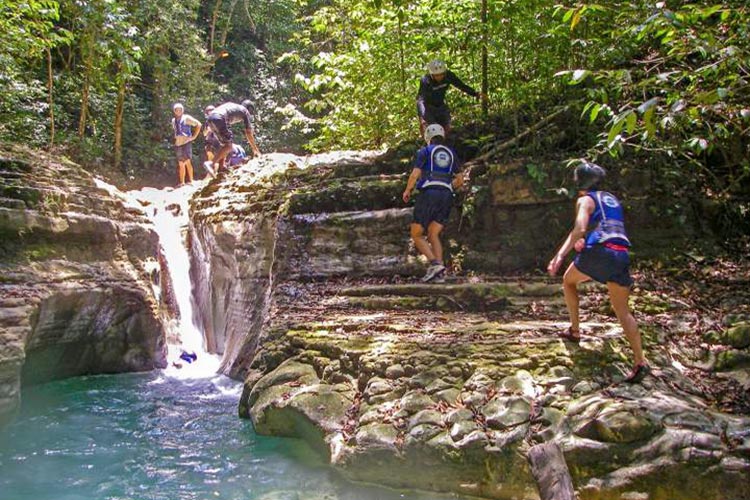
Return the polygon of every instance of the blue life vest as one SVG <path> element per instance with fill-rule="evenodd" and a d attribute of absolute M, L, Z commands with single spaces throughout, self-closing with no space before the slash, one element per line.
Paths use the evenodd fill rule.
<path fill-rule="evenodd" d="M 174 130 L 176 136 L 188 136 L 188 137 L 192 136 L 192 127 L 185 122 L 184 114 L 179 120 L 174 120 Z"/>
<path fill-rule="evenodd" d="M 623 209 L 618 199 L 609 192 L 592 190 L 587 192 L 587 196 L 592 198 L 596 207 L 590 218 L 590 224 L 596 224 L 595 228 L 586 236 L 586 247 L 589 248 L 595 245 L 607 242 L 628 247 L 631 245 L 625 230 Z"/>
<path fill-rule="evenodd" d="M 241 145 L 234 144 L 231 152 L 229 156 L 229 164 L 233 166 L 237 165 L 243 162 L 247 155 L 244 149 Z"/>
<path fill-rule="evenodd" d="M 422 171 L 422 176 L 417 184 L 418 189 L 424 189 L 430 187 L 441 187 L 453 190 L 452 182 L 457 166 L 455 155 L 451 149 L 444 145 L 436 144 L 431 144 L 420 150 L 420 157 L 425 162 L 423 166 L 417 165 Z"/>

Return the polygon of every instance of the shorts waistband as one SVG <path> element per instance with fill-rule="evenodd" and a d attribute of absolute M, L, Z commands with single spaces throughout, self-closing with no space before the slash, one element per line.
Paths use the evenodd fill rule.
<path fill-rule="evenodd" d="M 628 252 L 629 248 L 626 246 L 613 243 L 606 242 L 602 244 L 605 248 L 611 249 L 617 251 L 621 251 Z"/>

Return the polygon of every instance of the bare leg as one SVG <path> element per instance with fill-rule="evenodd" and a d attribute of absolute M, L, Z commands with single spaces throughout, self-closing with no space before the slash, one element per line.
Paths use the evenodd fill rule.
<path fill-rule="evenodd" d="M 434 259 L 442 263 L 443 261 L 443 250 L 441 242 L 439 236 L 444 226 L 434 221 L 429 224 L 427 232 L 428 232 L 427 239 L 431 247 L 432 251 L 434 255 Z"/>
<path fill-rule="evenodd" d="M 223 164 L 223 160 L 229 153 L 232 149 L 232 144 L 230 141 L 229 143 L 223 144 L 220 150 L 216 154 L 213 161 L 214 170 L 218 172 L 219 167 Z"/>
<path fill-rule="evenodd" d="M 610 299 L 612 306 L 623 329 L 625 335 L 633 351 L 634 357 L 634 363 L 637 365 L 645 361 L 642 349 L 641 338 L 636 321 L 630 311 L 628 302 L 630 291 L 629 287 L 626 287 L 613 282 L 608 282 L 607 285 Z"/>
<path fill-rule="evenodd" d="M 187 174 L 188 182 L 192 183 L 194 179 L 193 167 L 190 159 L 188 159 L 185 163 L 186 170 Z"/>
<path fill-rule="evenodd" d="M 417 250 L 427 258 L 431 262 L 435 260 L 435 255 L 432 248 L 424 236 L 424 229 L 421 224 L 412 223 L 410 229 L 411 236 Z"/>
<path fill-rule="evenodd" d="M 178 177 L 179 183 L 180 185 L 184 184 L 185 178 L 185 165 L 184 161 L 180 160 L 178 160 Z"/>
<path fill-rule="evenodd" d="M 590 277 L 579 271 L 576 267 L 574 263 L 571 263 L 565 273 L 563 279 L 563 289 L 565 301 L 571 324 L 571 330 L 575 333 L 579 332 L 580 327 L 579 322 L 579 299 L 577 289 L 577 284 L 590 280 Z"/>

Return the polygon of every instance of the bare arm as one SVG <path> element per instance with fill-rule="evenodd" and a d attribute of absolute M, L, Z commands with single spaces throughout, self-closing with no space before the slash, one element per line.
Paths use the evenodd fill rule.
<path fill-rule="evenodd" d="M 595 208 L 593 200 L 587 196 L 582 196 L 577 200 L 576 207 L 576 217 L 574 226 L 561 246 L 555 255 L 549 263 L 547 269 L 549 274 L 553 276 L 557 273 L 565 257 L 573 248 L 576 242 L 585 235 L 590 217 Z"/>
<path fill-rule="evenodd" d="M 402 198 L 405 203 L 408 202 L 419 178 L 421 177 L 422 173 L 421 169 L 417 168 L 414 168 L 407 182 L 407 185 L 403 193 Z"/>

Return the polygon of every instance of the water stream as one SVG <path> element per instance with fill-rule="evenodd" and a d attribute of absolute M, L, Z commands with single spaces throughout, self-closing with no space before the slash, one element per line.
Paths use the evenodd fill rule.
<path fill-rule="evenodd" d="M 237 406 L 242 384 L 215 373 L 220 359 L 205 352 L 201 332 L 193 323 L 188 254 L 182 239 L 188 216 L 187 201 L 198 186 L 186 186 L 178 190 L 144 190 L 127 195 L 128 203 L 145 204 L 158 232 L 170 270 L 180 318 L 173 326 L 179 339 L 170 345 L 168 369 L 145 374 L 81 377 L 24 388 L 21 415 L 0 434 L 0 500 L 198 500 L 221 499 L 246 500 L 362 500 L 430 499 L 447 498 L 436 494 L 405 493 L 373 487 L 356 485 L 341 480 L 302 441 L 256 435 L 250 422 L 237 418 Z M 182 350 L 197 354 L 195 362 L 187 363 L 178 358 Z"/>

